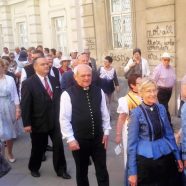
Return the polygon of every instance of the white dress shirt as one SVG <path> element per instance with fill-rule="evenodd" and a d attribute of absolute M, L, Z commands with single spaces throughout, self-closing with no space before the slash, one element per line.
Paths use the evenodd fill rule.
<path fill-rule="evenodd" d="M 45 89 L 46 87 L 45 86 L 45 82 L 44 78 L 46 77 L 46 78 L 51 90 L 53 91 L 52 88 L 51 84 L 49 80 L 48 76 L 42 77 L 44 76 L 42 76 L 37 73 L 36 74 L 39 78 Z"/>
<path fill-rule="evenodd" d="M 60 105 L 60 124 L 62 136 L 67 139 L 67 143 L 71 142 L 71 141 L 75 140 L 74 134 L 71 123 L 72 112 L 72 108 L 71 99 L 69 95 L 66 91 L 64 91 L 61 96 Z M 104 135 L 109 135 L 109 130 L 111 129 L 110 122 L 110 118 L 108 110 L 106 104 L 105 96 L 103 91 L 101 89 L 102 98 L 101 105 L 102 121 L 102 125 L 104 133 Z"/>

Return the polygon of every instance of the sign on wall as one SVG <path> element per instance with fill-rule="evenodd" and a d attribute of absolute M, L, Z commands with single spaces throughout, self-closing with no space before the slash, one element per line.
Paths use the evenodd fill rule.
<path fill-rule="evenodd" d="M 162 22 L 160 23 L 155 23 L 147 24 L 147 55 L 150 65 L 156 65 L 159 63 L 161 56 L 163 52 L 167 52 L 171 54 L 172 58 L 172 62 L 174 63 L 175 55 L 175 29 L 174 22 Z"/>

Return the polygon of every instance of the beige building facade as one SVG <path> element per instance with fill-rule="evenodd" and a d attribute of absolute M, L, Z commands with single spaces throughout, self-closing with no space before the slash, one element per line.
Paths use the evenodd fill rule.
<path fill-rule="evenodd" d="M 186 0 L 67 0 L 0 0 L 0 53 L 4 45 L 12 50 L 17 46 L 23 47 L 35 46 L 41 43 L 44 47 L 55 48 L 68 54 L 71 49 L 77 49 L 81 52 L 85 47 L 89 47 L 93 56 L 97 59 L 98 63 L 102 62 L 103 56 L 108 55 L 112 55 L 114 59 L 114 65 L 120 74 L 123 75 L 123 67 L 132 55 L 132 50 L 135 46 L 141 48 L 143 56 L 148 59 L 152 69 L 157 63 L 158 65 L 161 54 L 166 51 L 172 54 L 172 63 L 176 69 L 178 80 L 185 74 L 186 64 L 184 61 L 184 55 L 186 39 L 185 35 L 186 25 L 185 13 Z"/>

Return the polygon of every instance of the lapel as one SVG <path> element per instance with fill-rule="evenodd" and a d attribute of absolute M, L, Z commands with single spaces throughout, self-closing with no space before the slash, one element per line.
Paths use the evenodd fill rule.
<path fill-rule="evenodd" d="M 53 94 L 53 98 L 55 95 L 55 87 L 56 89 L 55 84 L 53 80 L 52 76 L 48 75 L 49 80 L 52 88 Z"/>
<path fill-rule="evenodd" d="M 37 88 L 38 89 L 43 92 L 43 93 L 49 97 L 50 97 L 47 92 L 44 86 L 38 76 L 36 74 L 34 75 L 35 77 L 36 83 L 35 81 L 36 85 L 35 85 Z M 37 89 L 37 91 L 38 91 L 38 90 Z"/>

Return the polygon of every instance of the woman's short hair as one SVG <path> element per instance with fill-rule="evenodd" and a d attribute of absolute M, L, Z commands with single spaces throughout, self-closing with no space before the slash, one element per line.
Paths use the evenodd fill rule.
<path fill-rule="evenodd" d="M 128 85 L 130 89 L 132 89 L 131 84 L 133 85 L 137 85 L 136 84 L 137 77 L 138 78 L 142 77 L 138 74 L 131 74 L 128 78 Z"/>
<path fill-rule="evenodd" d="M 136 48 L 134 49 L 133 50 L 133 56 L 135 53 L 139 53 L 141 57 L 141 49 L 137 48 Z"/>
<path fill-rule="evenodd" d="M 152 85 L 156 86 L 154 87 L 157 88 L 157 84 L 156 83 L 153 79 L 149 78 L 143 78 L 139 86 L 139 90 L 138 88 L 139 93 L 140 93 L 145 89 Z"/>
<path fill-rule="evenodd" d="M 0 58 L 0 66 L 4 68 L 5 68 L 5 64 L 2 58 Z"/>
<path fill-rule="evenodd" d="M 113 60 L 111 56 L 106 56 L 105 59 L 106 60 L 110 61 L 108 62 L 111 63 L 113 62 Z"/>

